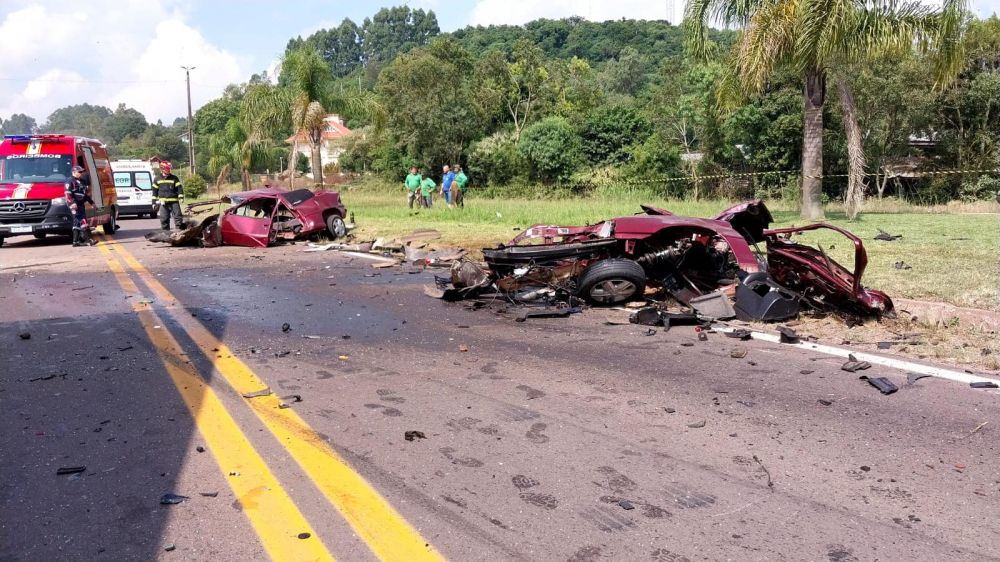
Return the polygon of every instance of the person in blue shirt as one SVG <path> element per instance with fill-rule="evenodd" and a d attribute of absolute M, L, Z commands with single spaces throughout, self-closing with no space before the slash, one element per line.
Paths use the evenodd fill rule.
<path fill-rule="evenodd" d="M 443 165 L 443 172 L 441 188 L 441 194 L 445 200 L 446 204 L 450 207 L 452 206 L 452 196 L 451 192 L 455 179 L 455 173 L 452 172 L 449 165 Z"/>

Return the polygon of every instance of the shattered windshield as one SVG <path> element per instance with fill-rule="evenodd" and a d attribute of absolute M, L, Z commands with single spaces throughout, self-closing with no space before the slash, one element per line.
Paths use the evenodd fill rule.
<path fill-rule="evenodd" d="M 72 160 L 70 155 L 9 155 L 0 159 L 0 181 L 12 183 L 65 182 L 71 175 Z"/>

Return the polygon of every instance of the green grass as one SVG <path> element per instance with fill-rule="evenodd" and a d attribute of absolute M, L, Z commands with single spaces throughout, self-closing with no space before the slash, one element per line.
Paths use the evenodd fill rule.
<path fill-rule="evenodd" d="M 964 209 L 992 210 L 986 213 L 949 212 L 947 206 L 929 209 L 889 202 L 873 202 L 871 207 L 880 211 L 863 214 L 858 221 L 850 221 L 833 205 L 828 211 L 829 222 L 854 232 L 864 240 L 870 263 L 864 277 L 865 285 L 885 291 L 895 297 L 943 301 L 962 306 L 1000 310 L 1000 219 L 995 204 L 972 206 Z M 668 200 L 639 192 L 623 192 L 616 197 L 604 195 L 571 199 L 481 198 L 467 197 L 465 209 L 449 209 L 436 197 L 435 208 L 428 210 L 408 210 L 402 189 L 396 192 L 367 183 L 341 190 L 349 212 L 354 213 L 358 227 L 356 233 L 365 238 L 402 236 L 417 229 L 434 228 L 442 232 L 441 244 L 461 246 L 474 250 L 508 241 L 518 232 L 534 224 L 580 225 L 638 212 L 640 203 L 658 206 L 682 215 L 712 217 L 731 203 L 724 201 L 688 201 Z M 810 233 L 801 238 L 802 242 L 822 244 L 832 258 L 849 267 L 853 267 L 853 250 L 844 238 L 834 233 Z M 791 203 L 768 203 L 778 227 L 804 223 Z M 896 242 L 883 242 L 872 240 L 879 228 L 904 237 Z M 892 266 L 899 260 L 912 266 L 912 270 L 897 270 Z"/>

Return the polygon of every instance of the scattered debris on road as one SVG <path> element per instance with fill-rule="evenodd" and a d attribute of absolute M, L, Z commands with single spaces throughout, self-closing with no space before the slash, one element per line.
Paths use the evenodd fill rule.
<path fill-rule="evenodd" d="M 62 467 L 57 469 L 56 474 L 59 475 L 69 475 L 82 473 L 86 471 L 86 466 L 74 466 L 72 467 Z"/>
<path fill-rule="evenodd" d="M 774 488 L 772 477 L 769 471 L 757 455 L 753 455 L 752 458 L 760 467 L 765 474 L 767 478 L 767 485 L 769 489 L 773 492 Z"/>
<path fill-rule="evenodd" d="M 265 388 L 258 391 L 242 394 L 242 397 L 246 399 L 251 399 L 261 397 L 268 396 L 272 394 L 271 388 Z"/>
<path fill-rule="evenodd" d="M 623 509 L 628 511 L 633 510 L 635 509 L 635 505 L 631 502 L 627 500 L 623 499 L 618 502 L 619 506 Z"/>
<path fill-rule="evenodd" d="M 426 439 L 426 435 L 422 432 L 418 430 L 405 431 L 404 436 L 405 440 L 411 442 L 417 439 Z"/>
<path fill-rule="evenodd" d="M 186 496 L 169 493 L 165 493 L 160 499 L 160 505 L 175 505 L 181 503 L 191 498 Z"/>
<path fill-rule="evenodd" d="M 291 328 L 290 324 L 286 322 L 282 324 L 281 329 L 282 332 L 285 333 L 289 332 Z"/>
<path fill-rule="evenodd" d="M 849 354 L 848 359 L 841 367 L 841 369 L 847 372 L 854 373 L 861 370 L 868 370 L 872 365 L 866 361 L 859 361 L 853 354 Z"/>
<path fill-rule="evenodd" d="M 898 261 L 894 263 L 894 268 L 898 270 L 909 270 L 913 267 L 903 261 Z"/>
<path fill-rule="evenodd" d="M 200 495 L 204 497 L 208 497 L 213 498 L 217 497 L 220 493 L 218 491 L 214 491 L 212 492 L 200 492 Z"/>
<path fill-rule="evenodd" d="M 971 388 L 982 389 L 994 389 L 1000 387 L 997 383 L 988 381 L 978 381 L 976 382 L 971 382 L 970 385 Z"/>
<path fill-rule="evenodd" d="M 705 420 L 701 420 L 688 424 L 687 427 L 692 428 L 703 428 L 707 425 L 707 421 Z"/>
<path fill-rule="evenodd" d="M 888 395 L 898 391 L 898 387 L 886 377 L 869 377 L 865 374 L 858 378 L 861 380 L 865 380 L 872 386 L 879 390 L 883 395 Z"/>
<path fill-rule="evenodd" d="M 27 332 L 25 332 L 19 334 L 19 338 L 22 340 L 30 340 L 31 338 L 31 334 Z"/>
<path fill-rule="evenodd" d="M 920 373 L 907 373 L 907 384 L 912 385 L 919 380 L 924 378 L 928 378 L 932 377 L 932 375 Z"/>

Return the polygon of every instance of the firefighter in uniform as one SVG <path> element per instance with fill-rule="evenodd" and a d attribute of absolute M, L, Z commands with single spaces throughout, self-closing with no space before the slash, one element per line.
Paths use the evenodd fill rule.
<path fill-rule="evenodd" d="M 86 218 L 86 203 L 94 204 L 90 194 L 89 181 L 84 180 L 84 168 L 76 165 L 72 170 L 72 176 L 65 185 L 65 197 L 73 215 L 72 245 L 75 247 L 87 245 L 96 245 L 96 240 L 91 239 Z"/>
<path fill-rule="evenodd" d="M 154 182 L 152 188 L 153 204 L 159 203 L 159 218 L 162 230 L 170 230 L 170 219 L 172 215 L 176 228 L 181 231 L 184 227 L 181 205 L 184 200 L 183 187 L 178 177 L 171 173 L 172 167 L 171 163 L 163 160 L 160 164 L 161 177 Z"/>

